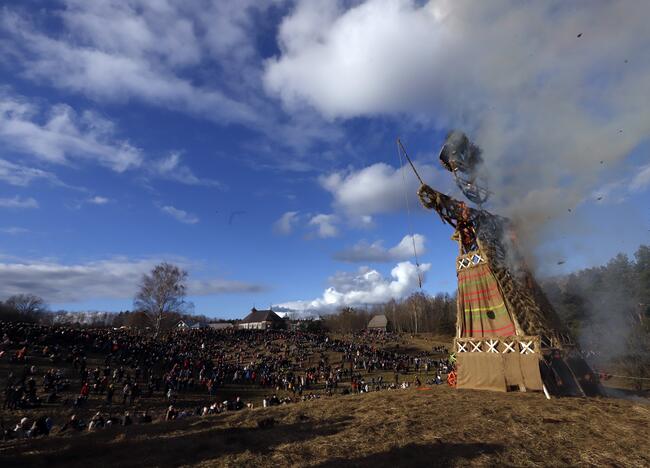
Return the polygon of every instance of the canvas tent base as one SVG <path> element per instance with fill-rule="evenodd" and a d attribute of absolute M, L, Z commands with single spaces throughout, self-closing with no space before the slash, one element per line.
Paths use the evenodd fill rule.
<path fill-rule="evenodd" d="M 578 353 L 563 351 L 556 349 L 542 349 L 539 337 L 523 336 L 478 338 L 456 338 L 454 344 L 456 355 L 457 389 L 480 389 L 498 391 L 542 391 L 545 385 L 550 393 L 560 396 L 597 396 L 602 394 L 599 383 L 587 365 Z"/>

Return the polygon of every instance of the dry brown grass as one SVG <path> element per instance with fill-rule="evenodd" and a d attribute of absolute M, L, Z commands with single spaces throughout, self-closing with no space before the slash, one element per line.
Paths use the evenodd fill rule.
<path fill-rule="evenodd" d="M 336 397 L 286 406 L 251 410 L 172 422 L 112 429 L 96 433 L 10 443 L 0 449 L 0 466 L 169 466 L 188 465 L 211 466 L 423 466 L 442 465 L 475 466 L 650 466 L 650 407 L 647 403 L 610 399 L 554 399 L 548 402 L 539 394 L 505 394 L 475 391 L 460 391 L 441 386 L 430 389 L 392 391 Z M 257 420 L 272 417 L 276 424 L 270 428 L 258 429 Z"/>

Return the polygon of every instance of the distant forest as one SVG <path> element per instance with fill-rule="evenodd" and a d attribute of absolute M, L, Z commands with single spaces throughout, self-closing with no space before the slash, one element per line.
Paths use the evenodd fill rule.
<path fill-rule="evenodd" d="M 543 280 L 542 286 L 554 307 L 564 321 L 578 337 L 587 338 L 604 332 L 610 334 L 621 328 L 647 329 L 650 318 L 650 246 L 641 245 L 637 250 L 632 261 L 627 255 L 619 254 L 603 266 L 587 269 L 565 276 Z"/>
<path fill-rule="evenodd" d="M 112 327 L 146 328 L 152 326 L 152 319 L 145 312 L 137 311 L 104 312 L 94 311 L 74 312 L 62 310 L 56 311 L 49 311 L 43 302 L 43 307 L 33 308 L 23 308 L 14 306 L 16 302 L 23 302 L 30 298 L 35 298 L 35 296 L 25 295 L 17 295 L 0 302 L 0 321 L 36 323 L 47 325 L 62 325 L 93 328 Z M 163 325 L 164 329 L 169 329 L 182 320 L 192 323 L 224 322 L 225 320 L 211 319 L 203 315 L 170 312 L 165 314 Z"/>
<path fill-rule="evenodd" d="M 619 369 L 628 376 L 650 378 L 650 247 L 642 244 L 635 253 L 634 260 L 623 254 L 617 255 L 604 266 L 586 269 L 566 276 L 543 280 L 542 286 L 551 302 L 560 316 L 573 332 L 596 369 Z M 638 388 L 644 383 L 640 380 L 635 382 Z"/>

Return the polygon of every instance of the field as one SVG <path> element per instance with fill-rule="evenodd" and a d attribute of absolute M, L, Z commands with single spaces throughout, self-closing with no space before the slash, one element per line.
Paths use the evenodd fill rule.
<path fill-rule="evenodd" d="M 160 391 L 156 392 L 152 398 L 139 398 L 134 405 L 123 405 L 119 385 L 111 408 L 106 406 L 104 394 L 91 393 L 83 407 L 72 409 L 72 402 L 81 387 L 81 380 L 70 362 L 60 361 L 54 364 L 44 357 L 32 352 L 29 356 L 29 366 L 35 365 L 39 372 L 34 376 L 38 382 L 44 370 L 52 368 L 62 369 L 70 382 L 70 389 L 60 392 L 58 401 L 53 404 L 44 404 L 40 408 L 9 411 L 4 408 L 0 409 L 0 422 L 7 426 L 25 416 L 33 419 L 42 414 L 56 416 L 57 422 L 66 419 L 73 412 L 86 421 L 98 410 L 113 414 L 122 414 L 125 410 L 131 412 L 147 410 L 156 417 L 161 415 L 169 404 Z M 417 355 L 430 350 L 433 345 L 450 346 L 451 342 L 448 337 L 417 336 L 404 335 L 370 342 L 380 348 L 409 355 Z M 292 396 L 290 392 L 281 389 L 277 391 L 271 389 L 243 384 L 228 384 L 220 388 L 217 396 L 219 401 L 233 399 L 238 396 L 256 406 L 260 406 L 264 397 L 276 393 L 280 398 Z M 181 393 L 175 405 L 180 409 L 192 410 L 199 406 L 209 405 L 216 400 L 205 393 L 205 389 L 197 389 Z M 23 372 L 23 366 L 9 362 L 6 354 L 4 359 L 0 359 L 0 388 L 5 388 L 8 376 L 12 373 L 16 376 Z M 104 355 L 89 353 L 87 363 L 88 369 L 104 367 Z M 242 354 L 244 361 L 251 360 L 258 354 L 268 355 L 273 354 L 260 347 L 252 346 Z M 386 382 L 392 382 L 395 374 L 391 371 L 375 371 L 370 373 L 359 370 L 368 379 L 382 376 Z M 311 366 L 317 362 L 320 352 L 314 349 L 308 349 L 308 357 L 303 363 L 303 368 Z M 324 352 L 334 366 L 343 366 L 340 353 Z M 416 375 L 415 371 L 400 372 L 399 381 L 413 381 Z M 320 382 L 309 387 L 309 393 L 324 394 L 324 384 Z M 350 341 L 355 339 L 350 335 L 333 335 L 334 338 Z M 423 379 L 432 378 L 435 373 L 417 373 Z M 339 391 L 350 386 L 348 380 L 339 384 Z M 281 339 L 273 343 L 280 347 L 285 346 Z M 434 356 L 443 357 L 439 353 Z"/>
<path fill-rule="evenodd" d="M 0 414 L 7 427 L 23 416 L 33 418 L 46 413 L 61 423 L 73 412 L 87 421 L 96 410 L 117 414 L 147 410 L 154 416 L 154 423 L 61 434 L 55 431 L 48 437 L 0 442 L 0 466 L 171 466 L 188 465 L 211 466 L 393 466 L 452 465 L 465 466 L 650 466 L 650 406 L 647 399 L 632 396 L 628 399 L 584 399 L 569 398 L 546 400 L 543 395 L 532 393 L 500 393 L 451 389 L 446 384 L 348 395 L 339 394 L 350 382 L 342 382 L 335 395 L 326 396 L 322 384 L 314 385 L 308 392 L 320 395 L 318 399 L 265 408 L 261 407 L 261 399 L 272 391 L 252 385 L 227 384 L 219 390 L 218 401 L 239 396 L 255 408 L 204 416 L 190 416 L 167 423 L 162 416 L 167 403 L 162 394 L 138 400 L 128 407 L 118 401 L 109 409 L 104 405 L 103 396 L 91 394 L 85 407 L 74 409 L 64 401 L 28 410 L 2 410 Z M 451 344 L 447 337 L 402 335 L 398 338 L 368 342 L 392 352 L 419 355 L 431 351 L 431 347 Z M 216 399 L 197 389 L 182 394 L 177 406 L 189 410 L 209 404 Z M 72 398 L 80 384 L 69 364 L 63 364 L 72 378 L 71 391 L 62 394 L 62 399 Z M 22 367 L 0 360 L 0 380 Z M 368 379 L 381 375 L 390 383 L 395 375 L 391 371 L 362 373 Z M 49 365 L 44 359 L 32 355 L 29 362 L 42 369 Z M 327 352 L 330 363 L 341 365 L 341 353 Z M 321 353 L 311 350 L 305 366 L 312 365 Z M 415 380 L 415 371 L 399 375 L 400 382 Z M 101 365 L 101 356 L 89 356 L 89 367 Z M 263 349 L 252 347 L 248 352 L 257 353 Z M 428 376 L 421 372 L 419 376 L 425 383 Z M 279 396 L 290 396 L 288 392 L 281 390 Z M 354 337 L 336 336 L 343 341 Z"/>
<path fill-rule="evenodd" d="M 257 409 L 148 425 L 109 429 L 102 432 L 11 443 L 0 449 L 0 463 L 4 466 L 168 466 L 188 465 L 209 466 L 413 466 L 439 465 L 480 466 L 650 466 L 650 407 L 645 403 L 614 399 L 546 399 L 538 394 L 502 394 L 489 392 L 452 390 L 444 385 L 424 390 L 410 389 L 335 397 L 285 406 Z M 273 417 L 274 427 L 258 428 L 257 421 Z"/>

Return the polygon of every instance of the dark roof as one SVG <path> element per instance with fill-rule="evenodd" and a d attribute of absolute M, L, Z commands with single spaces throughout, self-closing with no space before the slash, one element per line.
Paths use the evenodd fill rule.
<path fill-rule="evenodd" d="M 280 321 L 283 319 L 277 315 L 274 311 L 270 310 L 258 310 L 253 308 L 250 313 L 243 319 L 241 323 L 252 323 L 272 321 Z"/>
<path fill-rule="evenodd" d="M 375 315 L 370 321 L 368 324 L 368 328 L 383 328 L 387 327 L 388 321 L 386 316 L 384 315 Z"/>

